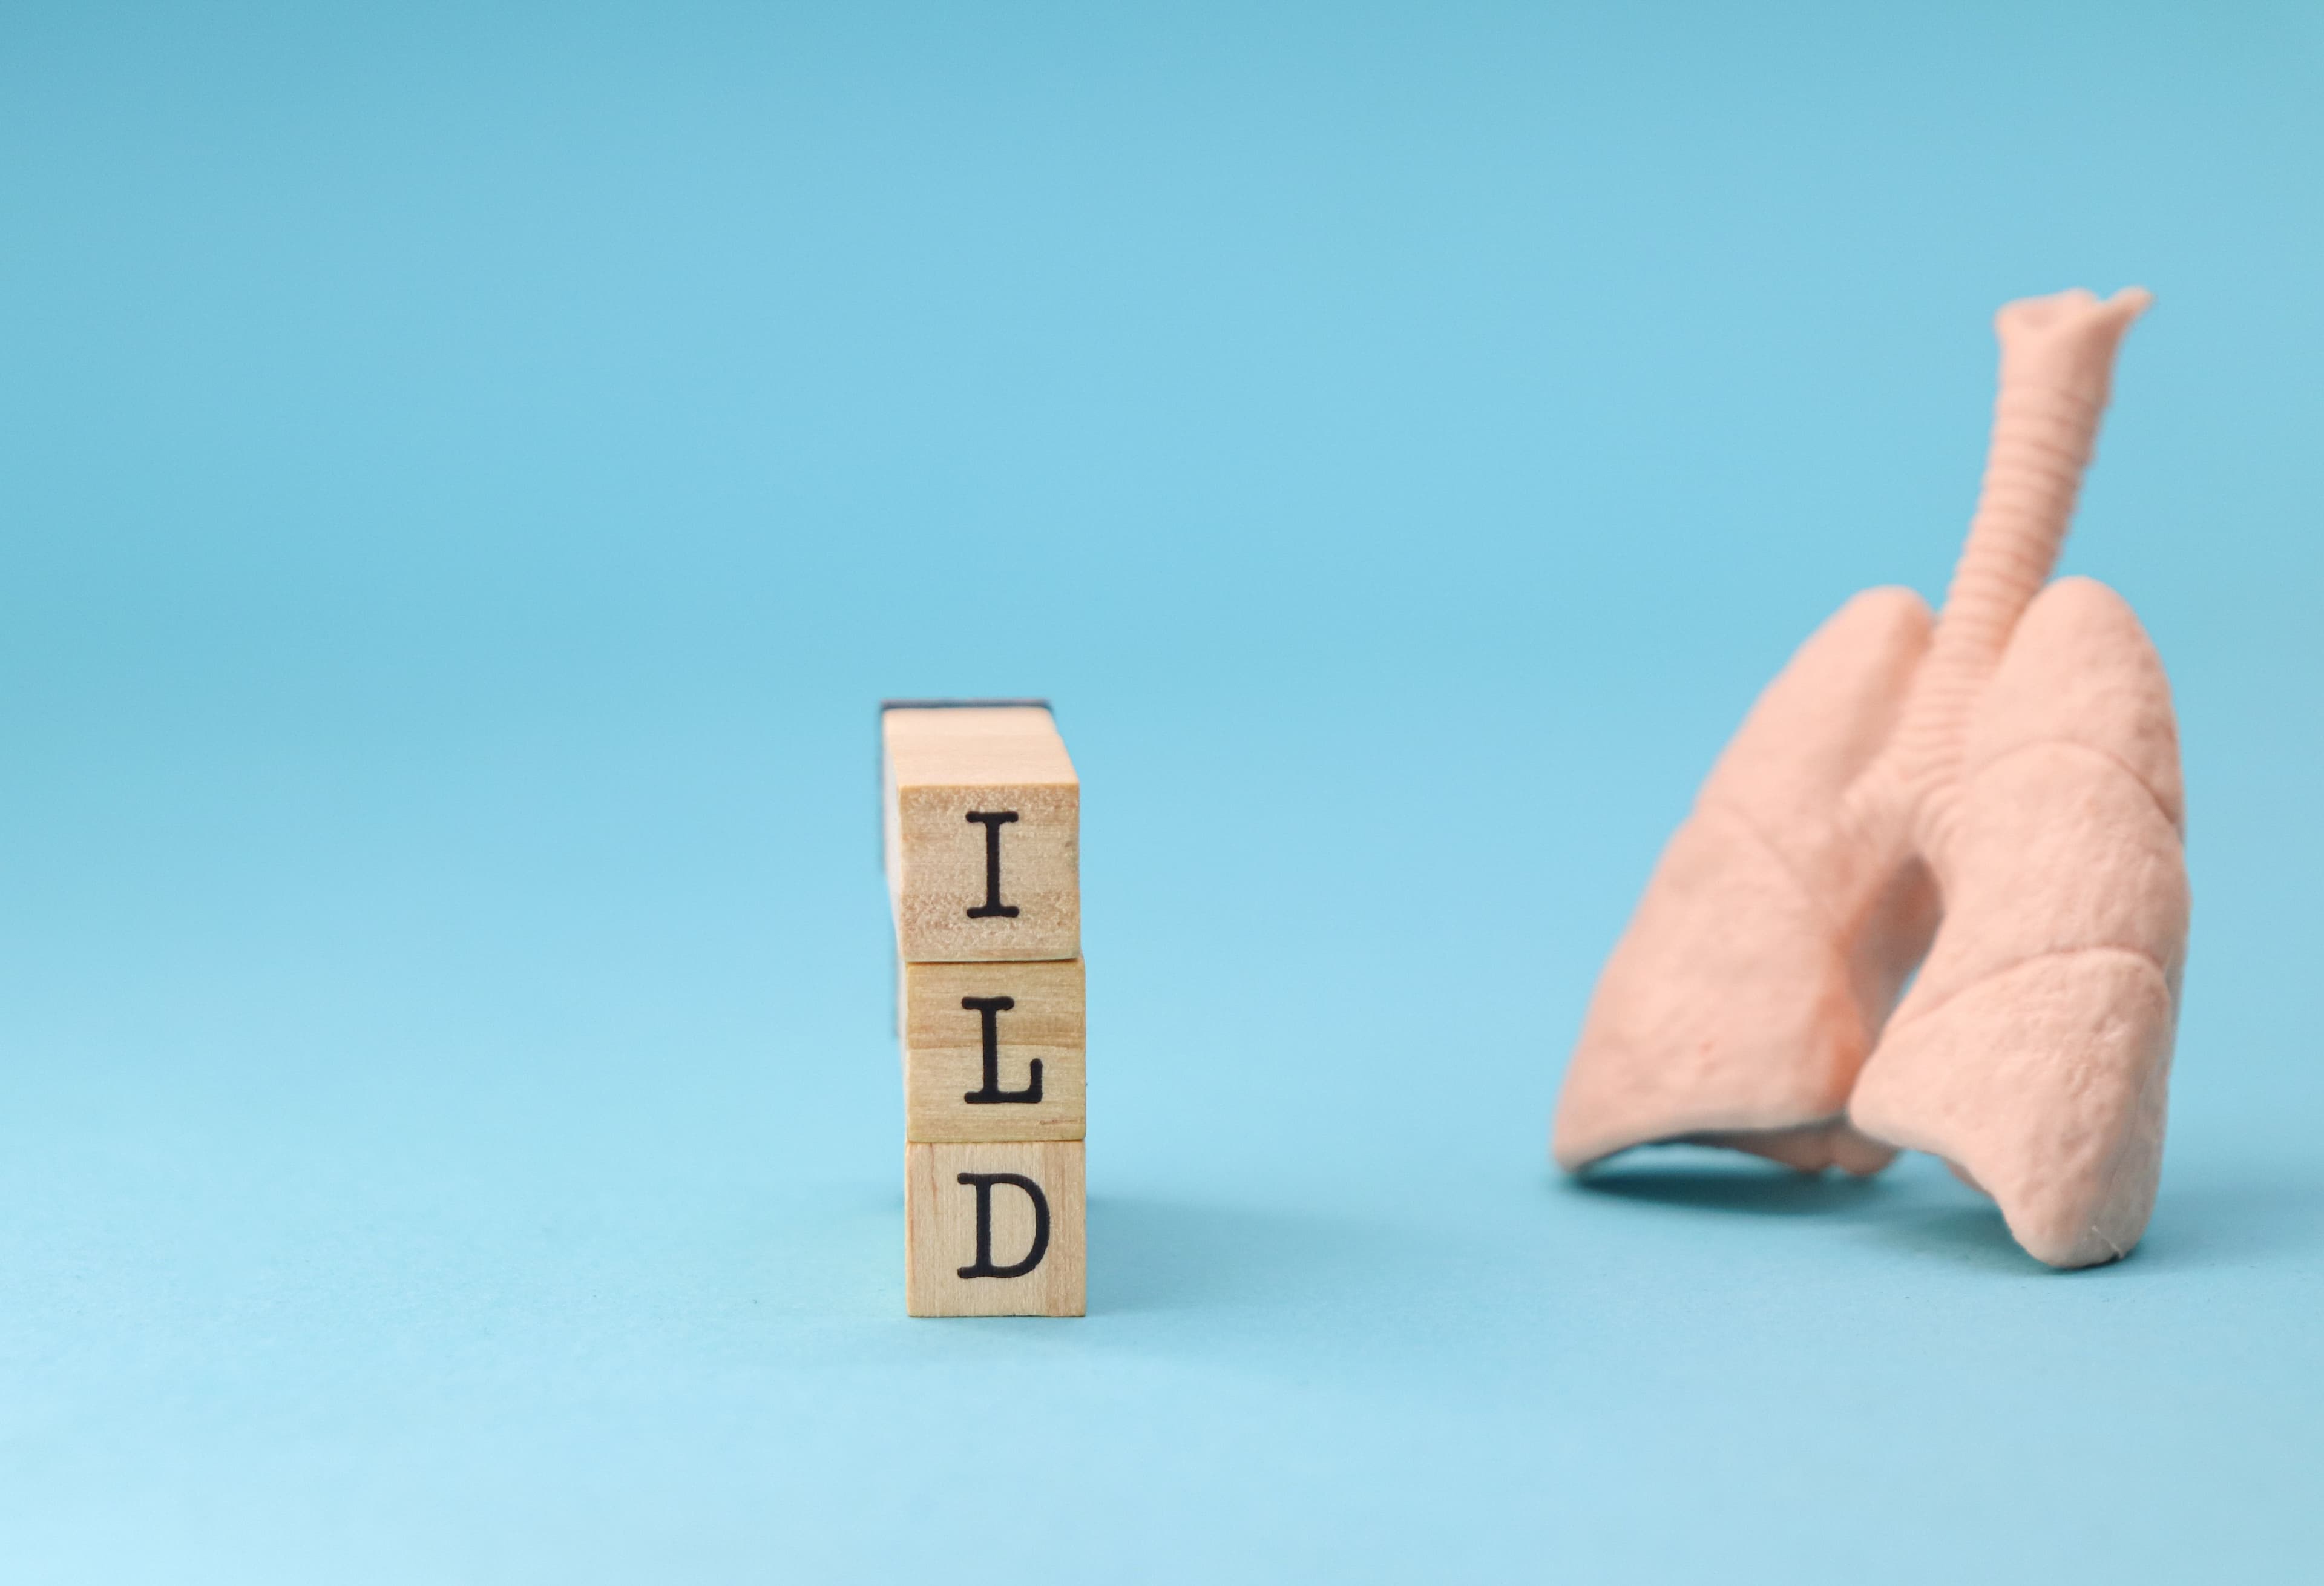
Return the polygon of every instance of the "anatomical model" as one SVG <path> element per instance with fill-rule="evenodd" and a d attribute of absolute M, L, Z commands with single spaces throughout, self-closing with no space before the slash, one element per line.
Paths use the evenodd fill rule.
<path fill-rule="evenodd" d="M 1804 1169 L 1877 1173 L 1902 1147 L 1933 1152 L 1997 1202 L 2016 1240 L 2046 1264 L 2079 1268 L 2123 1257 L 2143 1234 L 2154 1198 L 2189 910 L 2176 726 L 2160 659 L 2124 600 L 2090 579 L 2049 580 L 2095 438 L 2121 336 L 2151 299 L 2135 288 L 2103 301 L 2082 290 L 2010 304 L 1998 314 L 2001 383 L 1982 496 L 1941 616 L 1903 588 L 1859 594 L 1813 634 L 1757 703 L 1664 853 L 1631 924 L 1605 966 L 1568 1072 L 1553 1128 L 1553 1156 L 1572 1171 L 1638 1144 L 1680 1141 L 1732 1147 Z"/>

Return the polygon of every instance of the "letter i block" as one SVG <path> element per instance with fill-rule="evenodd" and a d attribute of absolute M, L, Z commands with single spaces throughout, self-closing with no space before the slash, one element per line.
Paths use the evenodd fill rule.
<path fill-rule="evenodd" d="M 1046 705 L 926 705 L 890 703 L 882 709 L 882 760 L 886 860 L 900 958 L 910 963 L 1071 959 L 1079 956 L 1078 779 Z"/>
<path fill-rule="evenodd" d="M 902 964 L 899 969 L 907 1138 L 916 1142 L 1080 1140 L 1084 1135 L 1085 1017 L 1084 964 L 1075 959 L 1057 961 Z"/>
<path fill-rule="evenodd" d="M 906 1148 L 907 1310 L 913 1316 L 1027 1315 L 1078 1316 L 1085 1313 L 1086 1254 L 1084 1144 L 1078 1141 L 1010 1143 L 908 1143 Z"/>

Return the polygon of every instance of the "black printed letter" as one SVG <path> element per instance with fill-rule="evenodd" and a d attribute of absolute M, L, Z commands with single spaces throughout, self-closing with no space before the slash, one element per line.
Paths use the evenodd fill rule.
<path fill-rule="evenodd" d="M 981 1013 L 982 1060 L 982 1088 L 964 1094 L 964 1101 L 971 1104 L 1012 1103 L 1038 1103 L 1042 1098 L 1042 1062 L 1038 1057 L 1028 1060 L 1029 1083 L 1023 1091 L 1005 1092 L 1000 1088 L 997 1014 L 1015 1008 L 1013 998 L 1004 996 L 991 998 L 963 997 L 962 1008 Z"/>
<path fill-rule="evenodd" d="M 971 812 L 966 815 L 967 822 L 985 825 L 987 896 L 983 905 L 967 908 L 966 914 L 970 918 L 1016 917 L 1020 912 L 1016 906 L 1003 904 L 1001 899 L 1001 828 L 1002 825 L 1018 822 L 1019 816 L 1016 811 L 989 812 Z"/>
<path fill-rule="evenodd" d="M 976 1242 L 974 1264 L 957 1269 L 959 1278 L 988 1277 L 1010 1278 L 1023 1276 L 1034 1270 L 1045 1255 L 1049 1237 L 1049 1211 L 1044 1194 L 1031 1179 L 1013 1173 L 981 1174 L 962 1173 L 957 1176 L 959 1185 L 973 1186 L 976 1195 Z M 1030 1199 L 1034 1216 L 1034 1230 L 1029 1251 L 1022 1260 L 1006 1267 L 995 1267 L 991 1260 L 991 1189 L 995 1185 L 1009 1185 L 1023 1190 Z"/>

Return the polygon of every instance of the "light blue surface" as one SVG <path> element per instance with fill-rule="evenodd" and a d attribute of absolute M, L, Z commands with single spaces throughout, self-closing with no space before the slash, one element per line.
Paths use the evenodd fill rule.
<path fill-rule="evenodd" d="M 1831 9 L 1401 7 L 226 8 L 178 14 L 12 5 L 0 41 L 0 1580 L 74 1581 L 2296 1580 L 2324 1570 L 2324 1185 L 2318 807 L 2324 450 L 2324 27 L 2314 6 Z M 2171 664 L 2183 717 L 2198 907 L 2163 1196 L 2146 1246 L 2120 1268 L 2061 1278 L 2017 1255 L 1993 1213 L 1923 1158 L 1860 1188 L 1671 1155 L 1579 1191 L 1545 1168 L 1545 1122 L 1583 999 L 1660 844 L 1747 701 L 1816 621 L 1868 583 L 1940 589 L 1973 498 L 2003 299 L 2135 280 L 2153 287 L 2068 564 L 2126 592 Z M 911 1323 L 901 1317 L 899 1124 L 872 801 L 872 703 L 883 694 L 1049 693 L 1086 779 L 1093 1278 L 1086 1322 Z"/>

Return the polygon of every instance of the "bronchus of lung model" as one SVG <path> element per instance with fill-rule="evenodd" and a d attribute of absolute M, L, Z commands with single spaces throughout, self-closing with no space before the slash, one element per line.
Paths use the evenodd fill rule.
<path fill-rule="evenodd" d="M 2153 647 L 2121 597 L 2085 577 L 2049 582 L 2107 401 L 2116 346 L 2150 297 L 2134 289 L 2103 301 L 2082 290 L 2013 303 L 1999 312 L 2000 387 L 1982 495 L 1941 615 L 1903 588 L 1859 594 L 1813 634 L 1757 701 L 1662 856 L 1635 917 L 1603 970 L 1556 1108 L 1551 1151 L 1571 1171 L 1640 1144 L 1681 1141 L 1733 1147 L 1808 1170 L 1878 1171 L 1902 1147 L 1932 1152 L 1995 1199 L 2024 1249 L 2052 1267 L 2090 1266 L 2126 1255 L 2144 1232 L 2155 1195 L 2190 903 L 2183 854 L 2184 803 L 2170 689 Z"/>

